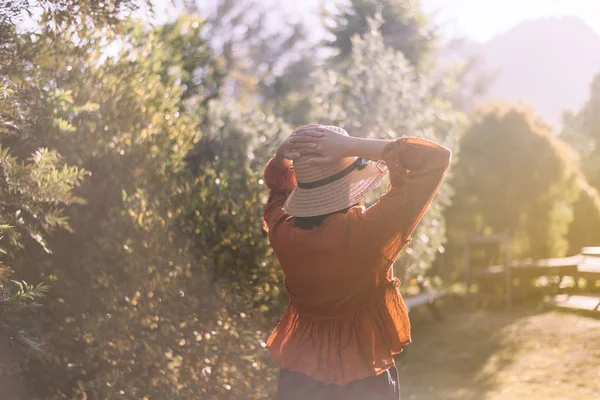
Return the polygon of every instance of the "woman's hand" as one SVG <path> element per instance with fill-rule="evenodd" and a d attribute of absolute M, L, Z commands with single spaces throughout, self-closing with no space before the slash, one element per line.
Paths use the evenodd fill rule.
<path fill-rule="evenodd" d="M 380 160 L 385 146 L 390 142 L 386 140 L 359 138 L 343 135 L 334 131 L 328 130 L 317 124 L 300 126 L 287 138 L 281 143 L 276 157 L 286 164 L 291 162 L 287 160 L 297 161 L 301 159 L 306 160 L 315 165 L 322 165 L 336 162 L 346 157 L 362 157 L 373 160 Z"/>
<path fill-rule="evenodd" d="M 319 137 L 310 138 L 312 143 L 317 145 L 309 150 L 306 158 L 313 164 L 318 165 L 333 163 L 351 155 L 351 143 L 353 138 L 336 132 L 324 129 L 324 134 Z"/>
<path fill-rule="evenodd" d="M 305 125 L 298 128 L 288 137 L 281 143 L 277 152 L 276 157 L 282 159 L 293 160 L 297 160 L 305 156 L 311 156 L 316 154 L 315 151 L 317 144 L 315 141 L 321 138 L 325 135 L 324 130 L 320 125 L 314 124 L 309 125 Z"/>

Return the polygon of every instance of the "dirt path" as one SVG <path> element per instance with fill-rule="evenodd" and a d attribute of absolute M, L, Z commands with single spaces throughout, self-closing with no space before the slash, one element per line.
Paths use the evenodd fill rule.
<path fill-rule="evenodd" d="M 425 314 L 413 316 L 413 342 L 401 355 L 398 362 L 403 390 L 403 400 L 443 400 L 447 399 L 466 400 L 600 400 L 600 319 L 554 311 L 544 311 L 518 310 L 510 313 L 502 312 L 447 312 L 451 307 L 445 306 L 445 322 L 435 322 Z"/>

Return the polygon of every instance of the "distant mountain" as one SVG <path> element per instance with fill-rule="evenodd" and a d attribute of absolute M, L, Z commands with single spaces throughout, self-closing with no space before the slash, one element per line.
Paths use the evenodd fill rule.
<path fill-rule="evenodd" d="M 548 121 L 557 126 L 561 123 L 561 113 L 566 109 L 578 109 L 588 98 L 589 86 L 595 74 L 600 72 L 600 35 L 579 18 L 573 17 L 563 17 L 534 20 L 523 22 L 507 32 L 496 36 L 486 43 L 478 44 L 463 40 L 460 50 L 455 48 L 450 51 L 456 56 L 457 50 L 464 56 L 480 56 L 484 64 L 484 70 L 491 72 L 494 78 L 489 95 L 492 99 L 522 100 L 530 104 Z"/>

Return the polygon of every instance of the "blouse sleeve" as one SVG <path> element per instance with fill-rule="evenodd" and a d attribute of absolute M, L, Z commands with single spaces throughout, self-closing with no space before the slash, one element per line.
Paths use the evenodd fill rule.
<path fill-rule="evenodd" d="M 390 185 L 387 193 L 382 196 L 379 201 L 364 212 L 364 221 L 366 225 L 363 232 L 369 236 L 364 238 L 374 243 L 386 259 L 393 262 L 403 247 L 410 242 L 410 236 L 431 202 L 441 183 L 444 175 L 450 165 L 451 151 L 444 147 L 428 140 L 411 137 L 398 139 L 389 143 L 385 148 L 383 158 L 389 170 L 390 180 Z"/>
<path fill-rule="evenodd" d="M 295 174 L 292 167 L 284 167 L 273 158 L 267 163 L 264 174 L 264 179 L 269 190 L 269 195 L 267 203 L 264 210 L 263 217 L 264 224 L 266 229 L 270 230 L 278 223 L 283 220 L 286 216 L 283 210 L 283 206 L 288 197 L 296 185 L 296 181 Z"/>

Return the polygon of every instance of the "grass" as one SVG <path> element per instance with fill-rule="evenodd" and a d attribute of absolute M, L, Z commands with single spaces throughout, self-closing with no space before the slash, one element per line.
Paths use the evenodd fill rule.
<path fill-rule="evenodd" d="M 443 306 L 444 321 L 434 321 L 424 312 L 413 314 L 413 341 L 398 358 L 403 400 L 501 400 L 548 400 L 600 400 L 600 319 L 593 316 L 545 309 L 517 308 L 510 312 L 484 310 L 468 311 L 464 306 L 450 303 Z"/>

